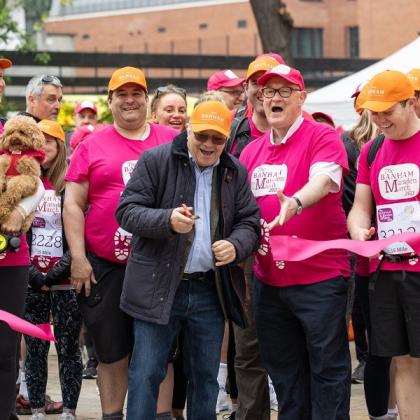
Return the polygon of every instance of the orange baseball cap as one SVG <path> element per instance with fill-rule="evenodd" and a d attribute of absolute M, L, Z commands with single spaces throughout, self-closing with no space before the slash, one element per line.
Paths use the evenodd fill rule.
<path fill-rule="evenodd" d="M 108 92 L 113 91 L 117 89 L 125 84 L 130 83 L 134 83 L 140 86 L 147 92 L 147 85 L 144 73 L 140 69 L 133 67 L 129 66 L 117 69 L 112 75 L 108 85 Z"/>
<path fill-rule="evenodd" d="M 266 55 L 257 58 L 249 64 L 246 76 L 246 80 L 247 80 L 256 73 L 262 71 L 267 71 L 272 69 L 280 64 L 275 58 L 271 56 Z"/>
<path fill-rule="evenodd" d="M 374 112 L 384 112 L 399 102 L 403 101 L 414 96 L 414 88 L 409 78 L 403 73 L 399 71 L 387 70 L 374 76 L 368 84 L 365 103 L 361 104 L 361 108 L 370 110 Z"/>
<path fill-rule="evenodd" d="M 42 132 L 62 141 L 64 144 L 65 142 L 65 134 L 61 126 L 58 122 L 44 119 L 37 123 L 38 126 Z"/>
<path fill-rule="evenodd" d="M 9 68 L 13 65 L 12 61 L 6 58 L 2 57 L 0 57 L 0 68 L 5 69 Z"/>
<path fill-rule="evenodd" d="M 222 102 L 216 101 L 205 101 L 196 106 L 192 112 L 189 121 L 190 126 L 194 132 L 199 132 L 207 130 L 213 130 L 227 137 L 229 136 L 230 132 L 232 117 L 232 113 Z"/>
<path fill-rule="evenodd" d="M 415 91 L 420 91 L 420 68 L 415 68 L 411 70 L 406 74 L 407 76 L 410 80 L 413 86 Z"/>
<path fill-rule="evenodd" d="M 363 110 L 361 106 L 366 100 L 369 82 L 368 80 L 368 82 L 364 82 L 358 85 L 356 89 L 356 90 L 351 97 L 354 98 L 354 107 L 356 112 L 360 114 Z"/>

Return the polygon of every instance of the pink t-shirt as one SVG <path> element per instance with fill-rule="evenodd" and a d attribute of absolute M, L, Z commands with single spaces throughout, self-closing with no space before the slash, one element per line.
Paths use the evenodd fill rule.
<path fill-rule="evenodd" d="M 261 245 L 257 253 L 254 268 L 256 275 L 265 283 L 277 286 L 286 286 L 315 283 L 341 275 L 346 277 L 350 275 L 349 257 L 346 251 L 335 250 L 327 251 L 306 260 L 298 262 L 273 261 L 269 240 L 270 234 L 283 235 L 295 235 L 301 238 L 316 240 L 329 240 L 347 237 L 346 221 L 341 199 L 342 192 L 330 193 L 314 206 L 303 210 L 301 214 L 292 218 L 283 226 L 279 226 L 269 232 L 267 226 L 279 213 L 280 205 L 276 194 L 277 190 L 283 190 L 286 195 L 292 196 L 308 182 L 310 167 L 317 162 L 333 162 L 347 169 L 347 156 L 342 142 L 335 131 L 328 126 L 304 120 L 295 133 L 283 144 L 273 145 L 270 141 L 270 132 L 248 145 L 242 153 L 240 159 L 247 167 L 252 190 L 260 207 L 262 228 Z"/>
<path fill-rule="evenodd" d="M 115 213 L 122 193 L 141 154 L 146 150 L 171 141 L 179 133 L 173 129 L 162 125 L 150 124 L 150 134 L 144 141 L 127 139 L 119 134 L 113 126 L 106 127 L 98 133 L 94 133 L 78 146 L 71 160 L 65 180 L 78 183 L 89 182 L 88 201 L 89 206 L 86 214 L 85 227 L 85 238 L 87 250 L 104 259 L 119 263 L 126 263 L 130 250 L 131 234 L 119 227 L 115 218 Z"/>
<path fill-rule="evenodd" d="M 359 160 L 359 167 L 357 179 L 357 183 L 369 185 L 372 190 L 376 207 L 376 226 L 379 240 L 398 233 L 409 232 L 420 232 L 420 213 L 419 194 L 420 176 L 419 172 L 420 160 L 420 131 L 405 140 L 393 140 L 386 138 L 378 151 L 370 169 L 368 167 L 368 154 L 372 141 L 368 142 L 362 149 Z M 404 269 L 408 271 L 420 272 L 420 265 L 416 256 L 402 263 L 383 262 L 381 269 L 391 271 Z M 386 253 L 409 255 L 412 250 L 407 244 L 399 242 L 386 249 Z M 376 270 L 379 262 L 378 258 L 373 258 L 370 264 L 370 272 Z"/>

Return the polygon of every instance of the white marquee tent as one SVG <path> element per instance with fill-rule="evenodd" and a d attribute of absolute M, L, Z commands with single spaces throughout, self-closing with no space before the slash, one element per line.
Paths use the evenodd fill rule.
<path fill-rule="evenodd" d="M 369 80 L 376 74 L 382 71 L 388 70 L 398 70 L 403 72 L 407 72 L 414 68 L 420 68 L 420 36 L 417 39 L 386 58 L 362 70 L 329 85 L 308 94 L 305 104 L 304 109 L 309 112 L 313 112 L 318 111 L 326 113 L 332 116 L 337 125 L 342 125 L 347 128 L 355 123 L 357 116 L 353 108 L 353 101 L 351 97 L 358 85 Z"/>

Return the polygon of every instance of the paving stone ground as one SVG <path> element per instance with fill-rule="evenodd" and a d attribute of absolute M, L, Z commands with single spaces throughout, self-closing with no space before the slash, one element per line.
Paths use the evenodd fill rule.
<path fill-rule="evenodd" d="M 100 419 L 101 415 L 99 397 L 97 393 L 95 380 L 83 380 L 81 395 L 79 401 L 77 413 L 78 420 L 85 420 Z M 368 417 L 363 392 L 363 385 L 352 385 L 351 410 L 351 420 L 366 420 Z M 54 350 L 52 348 L 49 360 L 49 379 L 47 388 L 47 392 L 53 400 L 61 401 L 61 396 L 58 378 L 57 357 Z M 355 365 L 355 359 L 354 344 L 351 342 L 351 348 L 352 360 Z M 271 420 L 277 420 L 277 412 L 272 412 Z M 58 419 L 58 415 L 49 415 L 48 418 L 52 420 Z M 20 419 L 29 419 L 31 416 L 19 416 Z M 218 415 L 218 420 L 222 420 L 222 415 Z"/>

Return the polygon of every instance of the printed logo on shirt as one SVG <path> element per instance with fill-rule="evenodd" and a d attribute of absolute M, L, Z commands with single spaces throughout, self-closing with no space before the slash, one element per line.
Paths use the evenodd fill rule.
<path fill-rule="evenodd" d="M 378 180 L 379 190 L 381 195 L 384 199 L 393 200 L 405 199 L 415 197 L 419 194 L 419 167 L 415 164 L 402 164 L 398 165 L 392 165 L 382 168 L 379 173 Z"/>
<path fill-rule="evenodd" d="M 275 195 L 278 190 L 283 190 L 285 186 L 287 178 L 287 167 L 285 164 L 279 165 L 269 165 L 265 164 L 257 167 L 253 171 L 251 177 L 251 188 L 253 193 L 255 197 L 260 197 L 270 195 Z"/>
<path fill-rule="evenodd" d="M 132 237 L 132 234 L 119 227 L 114 235 L 114 254 L 116 259 L 120 261 L 125 261 L 128 259 L 130 246 Z"/>
<path fill-rule="evenodd" d="M 135 166 L 137 162 L 137 160 L 129 160 L 131 161 L 127 161 L 122 164 L 122 176 L 124 184 L 125 185 L 126 185 L 131 176 Z"/>

